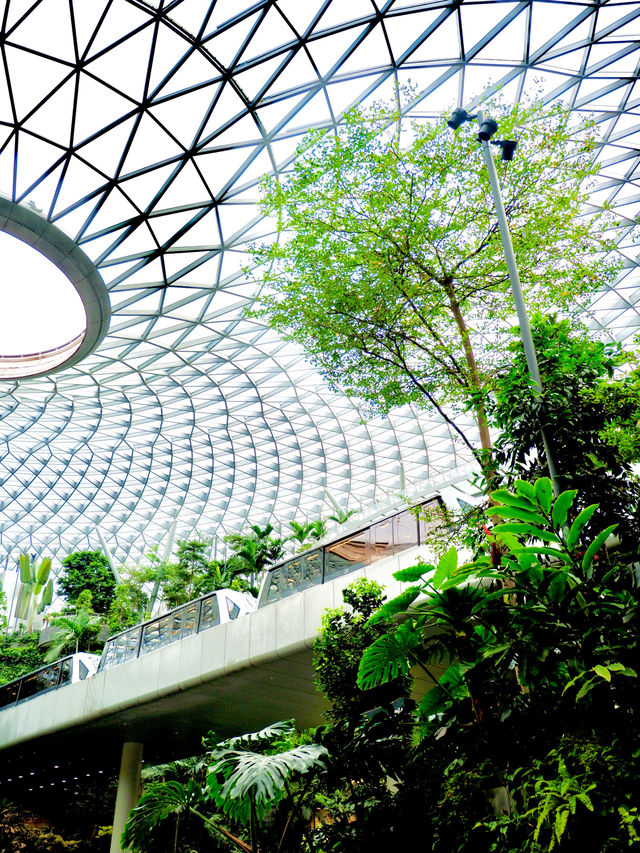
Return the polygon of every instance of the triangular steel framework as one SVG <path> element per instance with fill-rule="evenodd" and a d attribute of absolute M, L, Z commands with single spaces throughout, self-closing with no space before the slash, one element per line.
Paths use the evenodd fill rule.
<path fill-rule="evenodd" d="M 443 423 L 405 409 L 375 423 L 362 423 L 355 402 L 329 391 L 296 349 L 241 312 L 255 293 L 244 272 L 248 244 L 271 233 L 256 209 L 260 177 L 287 167 L 303 134 L 311 127 L 334 127 L 351 105 L 390 96 L 398 83 L 416 86 L 408 114 L 430 118 L 454 103 L 472 106 L 482 91 L 500 90 L 509 101 L 537 91 L 548 102 L 560 99 L 579 112 L 593 114 L 601 129 L 600 174 L 593 205 L 609 204 L 633 224 L 640 213 L 640 4 L 625 2 L 419 2 L 408 0 L 212 0 L 5 0 L 0 3 L 0 191 L 20 203 L 33 205 L 80 245 L 98 267 L 108 287 L 113 314 L 109 334 L 97 350 L 77 366 L 48 377 L 0 383 L 0 559 L 13 561 L 20 550 L 61 554 L 78 547 L 99 547 L 98 525 L 116 559 L 137 558 L 178 519 L 178 536 L 194 530 L 221 536 L 246 522 L 319 515 L 330 496 L 339 503 L 380 501 L 398 491 L 400 465 L 417 482 L 469 462 Z M 640 291 L 635 246 L 619 245 L 627 263 L 614 288 L 584 308 L 591 323 L 623 342 L 637 334 Z"/>

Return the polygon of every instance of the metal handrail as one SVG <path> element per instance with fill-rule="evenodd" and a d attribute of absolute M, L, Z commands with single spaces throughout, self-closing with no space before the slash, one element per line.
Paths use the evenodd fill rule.
<path fill-rule="evenodd" d="M 50 664 L 45 665 L 10 682 L 0 685 L 0 709 L 13 705 L 62 686 L 72 679 L 72 666 L 73 656 L 69 655 Z M 29 696 L 21 696 L 25 682 L 35 679 L 37 684 L 38 675 L 51 671 L 53 675 L 57 666 L 55 682 L 49 682 Z M 72 663 L 68 671 L 69 678 L 61 682 L 64 666 L 68 662 Z M 15 698 L 9 701 L 4 701 L 4 696 L 13 694 L 11 693 L 15 692 Z"/>

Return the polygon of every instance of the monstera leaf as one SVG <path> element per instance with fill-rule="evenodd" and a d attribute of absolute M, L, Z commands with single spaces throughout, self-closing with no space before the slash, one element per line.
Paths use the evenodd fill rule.
<path fill-rule="evenodd" d="M 222 750 L 209 768 L 207 783 L 214 801 L 228 816 L 245 824 L 250 823 L 252 803 L 258 820 L 286 794 L 285 785 L 293 774 L 304 774 L 315 769 L 324 769 L 324 758 L 328 753 L 324 747 L 313 744 L 300 746 L 271 755 L 242 750 Z"/>

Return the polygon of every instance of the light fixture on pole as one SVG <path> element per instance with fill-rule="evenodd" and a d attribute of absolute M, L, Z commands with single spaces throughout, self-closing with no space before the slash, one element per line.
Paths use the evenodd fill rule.
<path fill-rule="evenodd" d="M 542 393 L 542 384 L 528 316 L 524 299 L 507 219 L 494 162 L 489 145 L 489 141 L 501 148 L 503 161 L 511 161 L 518 142 L 514 140 L 491 140 L 498 129 L 498 123 L 491 119 L 485 120 L 481 112 L 471 115 L 465 109 L 457 108 L 447 123 L 454 130 L 467 121 L 477 120 L 479 125 L 478 140 L 480 142 L 488 174 L 513 295 L 528 369 L 534 383 L 532 391 L 535 397 L 539 398 Z M 559 494 L 557 472 L 545 431 L 541 424 L 540 430 L 549 473 L 555 496 Z"/>

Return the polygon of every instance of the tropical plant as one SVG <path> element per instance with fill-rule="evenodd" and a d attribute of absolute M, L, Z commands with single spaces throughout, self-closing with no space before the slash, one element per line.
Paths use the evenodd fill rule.
<path fill-rule="evenodd" d="M 58 659 L 66 653 L 77 653 L 81 651 L 89 651 L 92 640 L 99 631 L 102 624 L 102 618 L 94 613 L 91 604 L 91 593 L 85 589 L 77 598 L 77 612 L 73 614 L 63 614 L 48 616 L 49 621 L 54 631 L 53 635 L 45 644 L 48 648 L 45 657 L 45 662 L 51 662 Z"/>
<path fill-rule="evenodd" d="M 0 648 L 0 684 L 12 681 L 40 667 L 44 662 L 44 650 L 39 645 L 39 638 L 38 633 L 16 632 L 5 637 Z"/>
<path fill-rule="evenodd" d="M 89 590 L 92 595 L 92 605 L 96 613 L 106 614 L 115 595 L 116 579 L 106 557 L 100 551 L 78 551 L 67 555 L 62 561 L 62 570 L 57 578 L 58 591 L 67 601 L 71 605 L 75 604 L 80 593 L 84 590 Z"/>
<path fill-rule="evenodd" d="M 273 536 L 274 530 L 272 524 L 268 523 L 263 529 L 258 525 L 250 525 L 250 533 L 232 533 L 227 535 L 224 540 L 230 550 L 229 560 L 232 565 L 243 570 L 245 574 L 255 581 L 260 573 L 269 565 L 278 561 L 284 554 L 284 540 L 278 536 Z"/>
<path fill-rule="evenodd" d="M 49 577 L 52 563 L 51 558 L 44 558 L 38 567 L 32 564 L 29 554 L 21 554 L 19 558 L 19 585 L 14 614 L 16 619 L 24 624 L 29 633 L 32 629 L 33 616 L 42 612 L 52 602 L 53 594 L 53 581 Z"/>
<path fill-rule="evenodd" d="M 639 727 L 640 690 L 638 682 L 640 612 L 634 567 L 618 563 L 605 544 L 617 525 L 610 525 L 595 535 L 585 532 L 598 507 L 591 503 L 576 514 L 577 492 L 569 489 L 554 499 L 549 479 L 542 478 L 533 483 L 517 479 L 514 491 L 496 490 L 487 516 L 497 521 L 487 535 L 487 553 L 462 566 L 451 548 L 435 566 L 421 564 L 395 573 L 395 577 L 412 585 L 371 617 L 369 625 L 397 616 L 403 619 L 393 632 L 380 637 L 364 652 L 357 681 L 365 689 L 409 673 L 413 666 L 422 667 L 435 683 L 420 702 L 419 715 L 429 754 L 445 759 L 440 778 L 461 783 L 483 767 L 475 785 L 495 791 L 505 814 L 478 813 L 464 831 L 459 821 L 454 833 L 444 836 L 437 824 L 447 825 L 443 781 L 432 783 L 443 810 L 435 816 L 432 849 L 437 850 L 497 850 L 578 849 L 590 838 L 591 849 L 614 851 L 629 843 L 629 831 L 618 808 L 635 809 L 635 741 Z M 631 780 L 625 789 L 614 791 L 600 783 L 598 761 L 578 759 L 566 752 L 570 739 L 597 744 L 597 754 L 610 753 L 625 766 L 617 772 Z M 435 662 L 446 667 L 442 676 L 432 670 Z M 580 793 L 587 795 L 594 809 L 581 800 Z"/>
<path fill-rule="evenodd" d="M 574 330 L 568 321 L 535 314 L 531 324 L 544 390 L 542 398 L 534 396 L 520 338 L 516 335 L 509 349 L 512 354 L 511 366 L 496 381 L 495 396 L 489 406 L 489 417 L 501 433 L 495 444 L 495 458 L 503 473 L 503 483 L 507 486 L 519 477 L 532 480 L 544 472 L 544 455 L 539 428 L 541 420 L 553 450 L 561 489 L 578 489 L 575 506 L 581 508 L 586 500 L 600 504 L 593 521 L 601 526 L 617 523 L 617 535 L 625 539 L 629 549 L 635 554 L 640 533 L 640 482 L 632 470 L 638 418 L 638 377 L 634 374 L 613 380 L 614 371 L 633 358 L 615 345 L 602 343 L 584 326 Z"/>
<path fill-rule="evenodd" d="M 336 524 L 341 525 L 347 522 L 349 518 L 353 515 L 357 513 L 357 509 L 345 510 L 337 506 L 334 513 L 328 516 L 328 520 L 334 521 Z"/>
<path fill-rule="evenodd" d="M 326 535 L 326 522 L 322 520 L 318 520 L 311 522 L 300 523 L 293 521 L 289 521 L 289 525 L 292 530 L 292 534 L 287 537 L 287 541 L 293 541 L 297 542 L 299 546 L 298 551 L 302 551 L 306 550 Z"/>
<path fill-rule="evenodd" d="M 395 627 L 392 622 L 367 625 L 367 620 L 384 601 L 383 588 L 374 580 L 359 578 L 341 591 L 345 606 L 324 611 L 320 633 L 314 643 L 314 667 L 316 685 L 331 704 L 324 716 L 327 723 L 315 736 L 328 749 L 327 772 L 312 786 L 316 801 L 322 806 L 323 819 L 318 821 L 313 840 L 322 849 L 346 851 L 375 848 L 377 841 L 391 833 L 394 820 L 394 800 L 387 782 L 401 778 L 409 756 L 412 728 L 412 704 L 409 697 L 410 680 L 403 678 L 387 683 L 372 691 L 362 691 L 357 684 L 358 666 L 364 650 L 378 637 Z"/>
<path fill-rule="evenodd" d="M 265 817 L 266 812 L 284 800 L 290 807 L 290 819 L 286 821 L 278 845 L 279 850 L 286 850 L 282 843 L 295 824 L 294 818 L 299 816 L 301 795 L 291 796 L 291 783 L 294 777 L 322 769 L 326 749 L 316 744 L 290 746 L 296 732 L 291 722 L 277 722 L 260 731 L 218 742 L 212 733 L 203 740 L 210 757 L 206 783 L 204 790 L 193 778 L 184 783 L 173 780 L 151 784 L 129 816 L 121 841 L 124 848 L 145 852 L 149 830 L 174 813 L 189 812 L 204 821 L 214 836 L 225 840 L 246 853 L 258 853 L 259 821 Z M 251 843 L 246 843 L 221 824 L 223 814 L 227 819 L 249 827 Z M 221 814 L 211 814 L 212 807 L 216 807 Z"/>
<path fill-rule="evenodd" d="M 301 344 L 328 380 L 379 413 L 407 403 L 435 408 L 474 453 L 475 446 L 451 416 L 451 407 L 471 406 L 476 418 L 483 453 L 476 454 L 489 475 L 491 441 L 485 408 L 496 365 L 504 361 L 499 337 L 512 323 L 513 308 L 508 276 L 486 169 L 474 133 L 451 133 L 445 119 L 410 123 L 402 118 L 395 105 L 381 105 L 370 112 L 351 110 L 337 129 L 313 132 L 305 138 L 290 171 L 264 181 L 262 210 L 275 217 L 283 239 L 252 249 L 265 285 L 259 307 L 251 311 L 287 338 Z M 490 109 L 506 138 L 517 136 L 520 156 L 498 167 L 518 265 L 529 308 L 551 305 L 575 312 L 575 298 L 614 280 L 620 265 L 612 251 L 614 234 L 604 232 L 615 220 L 606 210 L 586 218 L 578 215 L 587 198 L 589 177 L 595 173 L 595 136 L 592 126 L 569 124 L 569 111 L 558 105 L 547 109 L 539 103 L 508 109 L 492 102 Z"/>

